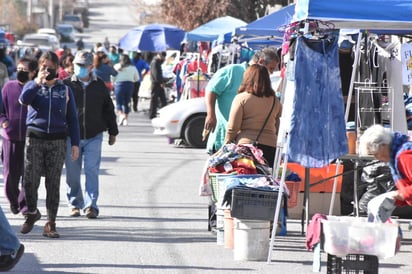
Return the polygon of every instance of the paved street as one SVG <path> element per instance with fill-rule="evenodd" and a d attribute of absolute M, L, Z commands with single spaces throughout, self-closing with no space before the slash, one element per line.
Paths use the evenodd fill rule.
<path fill-rule="evenodd" d="M 305 249 L 305 238 L 301 233 L 300 220 L 289 219 L 287 225 L 288 235 L 276 237 L 271 264 L 261 261 L 235 261 L 232 250 L 216 244 L 216 234 L 207 230 L 207 198 L 198 196 L 199 184 L 202 166 L 207 157 L 203 149 L 179 148 L 169 144 L 166 138 L 153 135 L 150 121 L 144 112 L 130 114 L 129 126 L 120 128 L 120 133 L 114 146 L 107 146 L 108 136 L 104 137 L 103 154 L 100 181 L 100 216 L 94 220 L 90 220 L 83 216 L 76 218 L 69 218 L 65 194 L 65 177 L 63 173 L 61 188 L 61 203 L 56 223 L 61 239 L 50 239 L 42 236 L 45 217 L 37 222 L 32 232 L 26 235 L 18 233 L 24 218 L 20 215 L 12 215 L 4 196 L 0 195 L 0 203 L 14 229 L 26 247 L 26 251 L 19 264 L 12 270 L 16 273 L 274 273 L 312 273 L 312 260 L 313 254 Z M 92 2 L 90 29 L 84 32 L 88 43 L 100 41 L 109 33 L 117 32 L 109 39 L 114 42 L 121 32 L 133 25 L 133 6 L 124 6 L 120 4 L 134 1 L 114 1 L 93 0 Z M 407 224 L 402 224 L 404 236 L 400 253 L 395 257 L 380 261 L 379 274 L 412 273 L 412 263 L 410 257 L 412 249 L 412 233 L 407 230 Z M 41 183 L 39 195 L 39 208 L 42 214 L 46 216 L 44 182 Z M 322 252 L 322 272 L 326 274 L 326 254 Z M 147 109 L 148 101 L 141 102 L 140 109 Z M 4 184 L 0 179 L 0 189 Z"/>

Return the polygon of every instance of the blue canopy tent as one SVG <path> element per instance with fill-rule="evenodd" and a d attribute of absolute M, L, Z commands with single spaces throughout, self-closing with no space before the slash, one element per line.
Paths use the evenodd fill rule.
<path fill-rule="evenodd" d="M 355 28 L 369 30 L 380 30 L 387 33 L 391 30 L 398 34 L 406 31 L 410 34 L 412 27 L 412 0 L 347 0 L 343 1 L 337 0 L 298 0 L 295 9 L 294 21 L 302 21 L 307 19 L 325 21 L 332 23 L 336 29 L 349 28 Z"/>
<path fill-rule="evenodd" d="M 137 27 L 133 29 L 127 33 L 120 39 L 119 43 L 119 47 L 125 50 L 132 51 L 140 50 L 141 51 L 164 51 L 168 49 L 180 49 L 180 46 L 185 34 L 185 31 L 175 26 L 170 25 L 166 24 L 151 24 L 149 25 L 144 25 Z"/>
<path fill-rule="evenodd" d="M 282 27 L 286 27 L 291 21 L 294 13 L 295 8 L 295 4 L 292 4 L 277 11 L 265 16 L 258 19 L 250 23 L 245 26 L 237 27 L 234 34 L 240 38 L 267 37 L 272 37 L 277 38 L 282 41 L 283 37 L 283 30 L 281 30 Z"/>
<path fill-rule="evenodd" d="M 188 41 L 203 41 L 208 42 L 214 41 L 220 39 L 227 43 L 230 43 L 232 32 L 238 27 L 246 25 L 247 23 L 239 19 L 229 16 L 224 17 L 216 18 L 196 28 L 191 31 L 186 33 L 185 40 Z"/>

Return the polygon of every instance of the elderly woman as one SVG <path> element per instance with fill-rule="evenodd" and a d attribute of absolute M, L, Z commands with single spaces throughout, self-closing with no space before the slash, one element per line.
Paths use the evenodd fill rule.
<path fill-rule="evenodd" d="M 367 129 L 361 137 L 359 145 L 360 153 L 372 155 L 378 160 L 384 162 L 388 162 L 391 169 L 392 176 L 396 184 L 397 190 L 382 194 L 371 200 L 368 205 L 369 219 L 372 220 L 385 222 L 390 216 L 396 206 L 401 206 L 412 205 L 412 142 L 408 136 L 397 132 L 392 132 L 388 129 L 380 125 L 374 125 Z"/>

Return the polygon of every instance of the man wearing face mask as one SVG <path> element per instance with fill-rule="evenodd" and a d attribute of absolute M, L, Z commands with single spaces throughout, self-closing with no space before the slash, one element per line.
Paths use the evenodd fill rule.
<path fill-rule="evenodd" d="M 0 114 L 0 123 L 2 127 L 2 135 L 3 139 L 2 146 L 2 156 L 5 193 L 10 205 L 10 209 L 13 214 L 18 214 L 24 206 L 23 192 L 20 191 L 19 184 L 23 175 L 24 155 L 26 124 L 27 107 L 20 104 L 18 99 L 26 82 L 33 79 L 37 71 L 38 65 L 37 60 L 24 57 L 18 60 L 17 67 L 16 80 L 11 80 L 6 83 L 2 90 L 2 103 L 3 101 L 2 111 Z"/>
<path fill-rule="evenodd" d="M 67 149 L 67 138 L 69 134 L 71 149 L 69 153 L 72 161 L 77 160 L 79 153 L 79 127 L 74 96 L 71 89 L 61 81 L 57 79 L 58 57 L 53 51 L 45 51 L 39 59 L 39 71 L 37 77 L 25 85 L 19 99 L 20 103 L 28 106 L 25 154 L 23 183 L 27 210 L 23 211 L 25 221 L 20 232 L 24 234 L 31 232 L 35 222 L 42 217 L 37 207 L 38 197 L 38 192 L 41 176 L 45 176 L 47 221 L 44 227 L 43 236 L 58 239 L 59 235 L 56 230 L 56 220 L 60 199 L 60 180 Z"/>
<path fill-rule="evenodd" d="M 66 175 L 67 197 L 70 209 L 69 216 L 74 217 L 80 216 L 82 210 L 88 219 L 95 219 L 99 214 L 99 209 L 97 205 L 99 190 L 99 173 L 101 158 L 101 150 L 103 137 L 103 133 L 107 130 L 109 135 L 108 144 L 113 145 L 119 132 L 116 119 L 113 102 L 110 96 L 110 92 L 101 78 L 97 77 L 93 70 L 93 54 L 86 51 L 78 51 L 73 61 L 74 67 L 74 75 L 64 81 L 73 91 L 76 103 L 80 128 L 80 150 L 79 157 L 76 161 L 72 161 L 68 156 L 66 159 Z M 83 157 L 84 159 L 84 172 L 86 180 L 84 194 L 81 185 L 81 171 Z"/>

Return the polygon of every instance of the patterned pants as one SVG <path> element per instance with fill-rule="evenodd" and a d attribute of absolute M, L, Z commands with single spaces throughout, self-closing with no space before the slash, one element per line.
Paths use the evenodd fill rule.
<path fill-rule="evenodd" d="M 33 212 L 37 209 L 38 193 L 38 188 L 40 184 L 41 176 L 45 176 L 46 198 L 46 204 L 48 220 L 51 221 L 55 221 L 60 200 L 60 179 L 66 153 L 66 139 L 56 140 L 46 140 L 29 137 L 26 138 L 25 160 L 25 168 L 23 182 L 24 185 L 25 197 L 29 212 Z"/>

